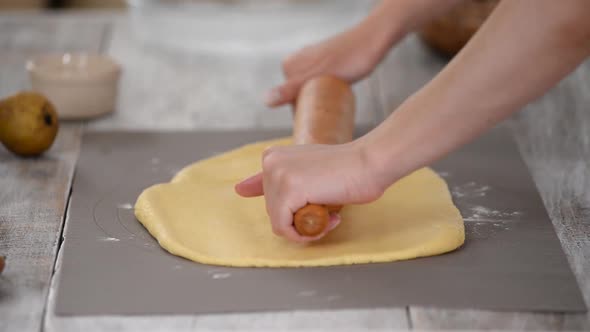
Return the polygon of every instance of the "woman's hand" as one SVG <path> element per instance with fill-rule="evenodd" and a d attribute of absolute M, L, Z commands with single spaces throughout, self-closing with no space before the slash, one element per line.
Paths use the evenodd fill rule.
<path fill-rule="evenodd" d="M 244 197 L 265 196 L 267 212 L 271 220 L 273 232 L 290 240 L 300 242 L 312 241 L 323 237 L 325 233 L 313 238 L 300 236 L 293 227 L 293 214 L 308 203 L 337 205 L 363 203 L 373 201 L 382 195 L 384 188 L 377 180 L 379 178 L 371 165 L 368 156 L 363 147 L 354 142 L 349 144 L 337 145 L 305 145 L 269 148 L 263 155 L 262 165 L 263 171 L 253 176 L 236 185 L 236 192 Z M 332 215 L 328 231 L 336 227 L 340 220 L 338 215 Z"/>
<path fill-rule="evenodd" d="M 270 90 L 266 99 L 267 106 L 274 107 L 293 102 L 297 95 L 303 83 L 311 78 L 322 75 L 332 75 L 348 82 L 353 83 L 369 75 L 383 56 L 385 47 L 379 48 L 370 30 L 362 24 L 319 43 L 304 48 L 287 58 L 283 63 L 282 67 L 285 79 L 284 83 Z"/>
<path fill-rule="evenodd" d="M 362 79 L 370 74 L 392 46 L 400 40 L 409 32 L 428 20 L 445 12 L 462 0 L 416 0 L 412 1 L 398 0 L 385 0 L 377 4 L 366 18 L 354 27 L 329 39 L 304 48 L 287 58 L 283 63 L 284 83 L 270 90 L 266 99 L 267 106 L 274 107 L 289 103 L 294 101 L 302 84 L 309 79 L 321 75 L 331 75 L 352 83 Z"/>

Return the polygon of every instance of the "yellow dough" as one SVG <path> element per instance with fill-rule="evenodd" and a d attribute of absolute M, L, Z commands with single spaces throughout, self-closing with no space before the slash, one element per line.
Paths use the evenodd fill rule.
<path fill-rule="evenodd" d="M 209 159 L 198 162 L 183 169 L 168 183 L 155 185 L 143 191 L 136 202 L 135 213 L 136 217 L 158 241 L 161 246 L 172 254 L 205 264 L 248 267 L 284 267 L 321 266 L 394 261 L 441 254 L 458 248 L 464 241 L 464 229 L 462 217 L 453 203 L 445 181 L 430 169 L 423 168 L 393 184 L 378 201 L 369 204 L 345 206 L 341 212 L 342 223 L 322 240 L 306 245 L 288 242 L 272 233 L 263 198 L 243 198 L 234 193 L 234 184 L 260 170 L 262 153 L 268 146 L 289 144 L 289 140 L 282 139 L 251 144 Z"/>

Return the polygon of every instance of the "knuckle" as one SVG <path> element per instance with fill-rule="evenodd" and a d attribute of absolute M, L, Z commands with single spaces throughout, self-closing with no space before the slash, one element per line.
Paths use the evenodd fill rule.
<path fill-rule="evenodd" d="M 262 166 L 265 171 L 272 169 L 273 167 L 277 162 L 278 157 L 277 154 L 277 148 L 275 147 L 269 147 L 263 152 L 262 161 Z"/>
<path fill-rule="evenodd" d="M 267 204 L 266 208 L 268 216 L 270 217 L 270 225 L 273 233 L 279 236 L 283 235 L 282 234 L 282 231 L 276 221 L 277 220 L 275 212 L 271 205 L 272 204 Z"/>
<path fill-rule="evenodd" d="M 299 53 L 299 52 L 296 53 L 291 55 L 284 59 L 281 64 L 283 72 L 288 75 L 294 65 L 296 64 Z"/>
<path fill-rule="evenodd" d="M 269 146 L 271 147 L 267 147 L 263 152 L 263 159 L 266 159 L 267 157 L 275 152 L 276 148 L 275 146 Z"/>
<path fill-rule="evenodd" d="M 270 173 L 271 178 L 275 185 L 278 184 L 278 188 L 280 188 L 285 185 L 284 184 L 287 172 L 284 167 L 279 166 L 275 166 Z"/>
<path fill-rule="evenodd" d="M 281 66 L 283 73 L 284 73 L 286 77 L 287 75 L 291 66 L 292 61 L 290 57 L 282 61 Z"/>
<path fill-rule="evenodd" d="M 281 183 L 284 188 L 290 190 L 297 188 L 300 182 L 297 176 L 296 176 L 291 173 L 284 172 L 280 175 L 282 175 L 281 179 Z"/>

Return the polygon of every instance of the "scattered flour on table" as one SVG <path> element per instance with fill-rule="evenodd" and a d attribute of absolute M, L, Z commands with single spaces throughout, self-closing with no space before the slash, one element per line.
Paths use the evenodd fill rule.
<path fill-rule="evenodd" d="M 342 297 L 341 295 L 337 294 L 331 294 L 323 295 L 319 294 L 317 290 L 301 290 L 295 295 L 298 297 L 316 297 L 319 301 L 330 302 L 336 301 L 341 299 Z"/>
<path fill-rule="evenodd" d="M 340 295 L 329 295 L 325 297 L 325 300 L 328 302 L 332 302 L 340 299 L 343 297 Z"/>
<path fill-rule="evenodd" d="M 211 270 L 207 272 L 211 277 L 213 279 L 217 280 L 222 279 L 226 279 L 230 277 L 231 277 L 231 273 L 226 272 L 222 272 L 214 270 Z"/>
<path fill-rule="evenodd" d="M 120 239 L 112 237 L 99 237 L 98 240 L 104 242 L 119 242 L 120 240 Z"/>
<path fill-rule="evenodd" d="M 123 204 L 119 204 L 116 206 L 120 209 L 133 209 L 133 208 L 132 204 L 128 203 L 121 203 Z"/>
<path fill-rule="evenodd" d="M 299 297 L 310 297 L 318 295 L 316 290 L 303 290 L 297 293 L 298 298 Z"/>
<path fill-rule="evenodd" d="M 182 167 L 167 167 L 166 169 L 166 173 L 172 176 L 174 176 L 182 170 Z"/>
<path fill-rule="evenodd" d="M 466 198 L 481 198 L 481 204 L 473 204 L 462 210 L 464 221 L 472 223 L 476 225 L 491 225 L 495 227 L 501 227 L 507 230 L 510 228 L 505 227 L 505 223 L 515 221 L 524 213 L 517 211 L 503 211 L 491 208 L 485 206 L 486 200 L 485 196 L 494 189 L 491 186 L 478 183 L 474 181 L 471 181 L 464 184 L 455 186 L 451 190 L 453 197 L 457 199 Z"/>
<path fill-rule="evenodd" d="M 508 221 L 518 216 L 522 215 L 522 212 L 516 211 L 509 211 L 511 212 L 495 210 L 482 206 L 474 206 L 470 208 L 471 215 L 464 218 L 465 221 L 477 221 L 481 222 L 486 221 L 499 222 Z"/>
<path fill-rule="evenodd" d="M 493 189 L 487 185 L 480 185 L 473 181 L 464 184 L 453 187 L 451 191 L 453 195 L 458 198 L 465 197 L 481 197 L 486 196 L 487 192 Z"/>
<path fill-rule="evenodd" d="M 152 243 L 147 242 L 143 243 L 143 245 L 144 248 L 154 249 L 158 247 L 157 245 Z"/>

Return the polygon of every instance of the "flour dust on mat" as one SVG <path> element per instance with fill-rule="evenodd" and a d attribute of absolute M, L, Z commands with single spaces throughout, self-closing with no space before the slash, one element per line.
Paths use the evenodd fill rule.
<path fill-rule="evenodd" d="M 368 204 L 345 206 L 341 212 L 342 223 L 322 240 L 304 245 L 290 242 L 273 234 L 265 208 L 263 198 L 243 198 L 234 193 L 234 185 L 241 180 L 261 170 L 261 153 L 269 146 L 290 144 L 290 139 L 280 139 L 250 144 L 209 159 L 190 165 L 179 172 L 170 183 L 158 184 L 143 190 L 135 205 L 135 216 L 158 241 L 161 246 L 172 254 L 205 264 L 246 267 L 290 267 L 339 265 L 394 261 L 441 254 L 454 250 L 463 244 L 465 236 L 462 217 L 453 203 L 446 182 L 430 169 L 426 168 L 417 171 L 399 181 L 389 188 L 379 200 Z"/>

